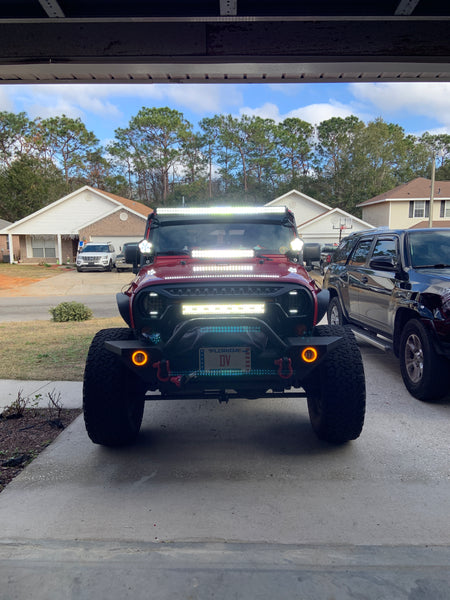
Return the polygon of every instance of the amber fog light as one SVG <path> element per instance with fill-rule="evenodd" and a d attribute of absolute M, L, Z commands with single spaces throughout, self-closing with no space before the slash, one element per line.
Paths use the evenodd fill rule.
<path fill-rule="evenodd" d="M 310 363 L 315 362 L 318 356 L 318 354 L 317 350 L 313 347 L 307 347 L 303 349 L 301 353 L 301 357 L 304 362 Z"/>
<path fill-rule="evenodd" d="M 132 360 L 133 364 L 140 367 L 140 366 L 144 366 L 148 361 L 148 356 L 146 352 L 139 350 L 140 351 L 135 351 L 132 355 Z"/>

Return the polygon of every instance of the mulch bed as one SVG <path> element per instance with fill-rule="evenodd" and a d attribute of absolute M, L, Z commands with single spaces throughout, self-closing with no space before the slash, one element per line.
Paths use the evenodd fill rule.
<path fill-rule="evenodd" d="M 26 408 L 19 414 L 5 410 L 0 416 L 0 492 L 35 458 L 81 413 L 81 409 L 62 409 L 58 411 L 48 409 Z"/>

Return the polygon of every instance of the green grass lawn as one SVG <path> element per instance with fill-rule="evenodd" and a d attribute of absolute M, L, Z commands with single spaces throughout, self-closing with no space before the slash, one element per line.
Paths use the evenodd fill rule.
<path fill-rule="evenodd" d="M 126 326 L 120 316 L 107 319 L 91 319 L 87 321 L 58 323 L 50 321 L 5 322 L 0 324 L 0 379 L 82 381 L 86 357 L 92 339 L 96 332 L 105 328 Z"/>

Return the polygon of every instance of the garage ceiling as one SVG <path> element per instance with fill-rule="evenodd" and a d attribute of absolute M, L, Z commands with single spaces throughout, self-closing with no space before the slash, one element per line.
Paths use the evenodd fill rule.
<path fill-rule="evenodd" d="M 450 4 L 437 0 L 327 0 L 258 0 L 0 0 L 0 83 L 127 83 L 319 82 L 360 81 L 450 81 Z"/>

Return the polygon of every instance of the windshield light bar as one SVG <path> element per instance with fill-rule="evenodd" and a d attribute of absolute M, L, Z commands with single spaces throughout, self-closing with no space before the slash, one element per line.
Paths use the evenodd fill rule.
<path fill-rule="evenodd" d="M 212 250 L 192 250 L 192 257 L 195 258 L 220 259 L 223 258 L 227 259 L 232 258 L 250 258 L 254 257 L 254 249 L 214 249 Z"/>
<path fill-rule="evenodd" d="M 250 304 L 242 303 L 240 304 L 182 304 L 182 314 L 191 316 L 196 315 L 237 315 L 260 314 L 264 314 L 265 310 L 265 303 Z"/>
<path fill-rule="evenodd" d="M 287 208 L 278 206 L 274 207 L 238 206 L 232 206 L 230 207 L 202 207 L 166 208 L 159 208 L 155 211 L 160 215 L 231 215 L 235 214 L 240 215 L 271 214 L 284 214 Z"/>

